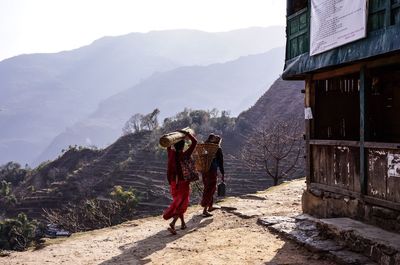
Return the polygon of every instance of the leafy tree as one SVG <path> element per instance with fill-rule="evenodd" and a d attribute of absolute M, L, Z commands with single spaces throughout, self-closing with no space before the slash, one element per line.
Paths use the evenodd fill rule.
<path fill-rule="evenodd" d="M 206 111 L 202 110 L 194 110 L 189 113 L 189 117 L 191 118 L 191 124 L 197 126 L 199 126 L 208 122 L 210 118 L 210 113 Z"/>
<path fill-rule="evenodd" d="M 197 134 L 207 134 L 211 132 L 215 132 L 222 133 L 227 130 L 233 128 L 235 122 L 235 118 L 231 118 L 228 111 L 222 111 L 220 116 L 218 116 L 220 112 L 216 108 L 210 111 L 200 110 L 193 110 L 186 108 L 181 112 L 180 112 L 173 117 L 164 119 L 163 131 L 167 132 L 187 127 L 190 127 L 195 130 Z"/>
<path fill-rule="evenodd" d="M 24 213 L 20 213 L 15 219 L 7 219 L 0 222 L 0 249 L 11 250 L 16 250 L 20 251 L 24 250 L 29 247 L 36 237 L 36 231 L 38 224 L 35 220 L 29 221 L 27 217 Z"/>
<path fill-rule="evenodd" d="M 7 196 L 11 195 L 11 183 L 7 182 L 4 179 L 2 182 L 1 180 L 0 187 L 0 195 L 3 196 Z"/>
<path fill-rule="evenodd" d="M 10 182 L 7 182 L 4 180 L 0 182 L 0 201 L 4 202 L 6 206 L 9 206 L 15 204 L 17 201 L 15 197 L 12 192 L 12 186 Z"/>
<path fill-rule="evenodd" d="M 11 183 L 14 186 L 16 186 L 25 179 L 29 171 L 29 168 L 22 168 L 20 164 L 18 163 L 13 162 L 9 162 L 4 165 L 0 167 L 0 180 L 4 180 Z"/>
<path fill-rule="evenodd" d="M 236 120 L 235 118 L 230 117 L 230 112 L 225 110 L 221 112 L 221 116 L 212 119 L 212 126 L 214 129 L 215 130 L 221 133 L 228 132 L 226 131 L 230 131 L 234 128 Z"/>
<path fill-rule="evenodd" d="M 136 196 L 135 191 L 133 188 L 129 188 L 126 192 L 121 186 L 114 186 L 113 190 L 110 194 L 111 198 L 116 202 L 123 206 L 124 210 L 125 210 L 129 211 L 134 209 L 134 208 L 137 204 L 138 200 Z"/>
<path fill-rule="evenodd" d="M 128 121 L 124 128 L 124 134 L 135 132 L 138 132 L 138 129 L 143 130 L 151 131 L 146 147 L 146 150 L 153 151 L 157 154 L 164 154 L 160 149 L 159 144 L 158 146 L 160 135 L 170 132 L 182 129 L 182 128 L 189 127 L 195 131 L 199 139 L 205 139 L 211 133 L 223 134 L 232 131 L 236 122 L 236 118 L 230 117 L 230 113 L 226 111 L 221 112 L 216 109 L 208 110 L 194 110 L 186 108 L 172 117 L 165 118 L 162 127 L 159 127 L 157 118 L 160 112 L 157 108 L 153 112 L 143 116 L 137 115 L 133 119 L 133 117 Z M 139 127 L 138 118 L 142 116 Z"/>

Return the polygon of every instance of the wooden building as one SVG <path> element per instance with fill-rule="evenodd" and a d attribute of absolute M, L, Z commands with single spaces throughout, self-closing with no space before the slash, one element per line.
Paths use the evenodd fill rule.
<path fill-rule="evenodd" d="M 375 224 L 390 229 L 400 231 L 400 0 L 287 0 L 287 44 L 285 66 L 283 76 L 284 80 L 305 80 L 306 147 L 307 153 L 307 189 L 303 196 L 303 211 L 319 217 L 349 217 Z M 355 24 L 366 26 L 356 28 Z"/>

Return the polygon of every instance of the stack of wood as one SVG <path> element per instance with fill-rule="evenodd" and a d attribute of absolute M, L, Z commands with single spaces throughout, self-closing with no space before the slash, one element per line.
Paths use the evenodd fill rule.
<path fill-rule="evenodd" d="M 181 131 L 185 131 L 192 134 L 194 133 L 194 131 L 188 127 L 187 127 L 183 129 L 182 130 L 169 133 L 162 136 L 159 141 L 160 145 L 165 148 L 169 147 L 182 140 L 186 137 L 186 134 Z"/>
<path fill-rule="evenodd" d="M 203 173 L 208 171 L 210 168 L 212 162 L 216 155 L 216 153 L 219 147 L 219 145 L 214 143 L 201 143 L 196 145 L 196 147 L 192 155 L 194 160 L 195 160 L 196 170 Z"/>

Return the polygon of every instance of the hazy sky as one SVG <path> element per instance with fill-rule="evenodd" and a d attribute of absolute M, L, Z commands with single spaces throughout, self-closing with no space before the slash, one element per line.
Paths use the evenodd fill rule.
<path fill-rule="evenodd" d="M 256 26 L 285 25 L 285 7 L 286 1 L 282 0 L 0 0 L 0 60 L 23 53 L 44 52 L 53 52 L 76 48 L 90 43 L 94 40 L 104 36 L 110 36 L 121 35 L 132 32 L 147 32 L 152 30 L 175 29 L 196 29 L 214 32 Z"/>

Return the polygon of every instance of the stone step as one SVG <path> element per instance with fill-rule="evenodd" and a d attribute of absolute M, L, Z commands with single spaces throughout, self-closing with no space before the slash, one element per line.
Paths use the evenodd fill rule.
<path fill-rule="evenodd" d="M 378 227 L 370 225 L 348 218 L 331 218 L 327 219 L 316 219 L 316 222 L 320 230 L 325 231 L 327 236 L 334 238 L 339 241 L 344 243 L 350 250 L 361 253 L 380 264 L 400 264 L 400 234 L 387 231 Z"/>
<path fill-rule="evenodd" d="M 384 242 L 384 244 L 372 235 L 376 234 L 375 228 L 347 218 L 325 219 L 317 219 L 307 215 L 302 215 L 294 218 L 285 216 L 281 217 L 277 216 L 262 217 L 257 220 L 259 224 L 265 226 L 271 231 L 291 240 L 313 252 L 322 255 L 331 259 L 339 264 L 350 265 L 368 265 L 383 264 L 391 265 L 400 264 L 397 250 L 400 246 L 392 248 L 399 243 L 396 239 L 391 242 Z M 362 240 L 363 237 L 356 237 L 350 229 L 358 230 L 358 232 L 368 238 L 366 241 Z M 360 251 L 361 246 L 367 248 L 371 252 Z M 336 233 L 339 236 L 331 236 Z M 351 246 L 358 246 L 358 249 Z M 339 220 L 341 219 L 349 219 L 347 220 Z M 386 249 L 386 253 L 382 250 Z M 371 235 L 371 228 L 373 232 Z"/>

